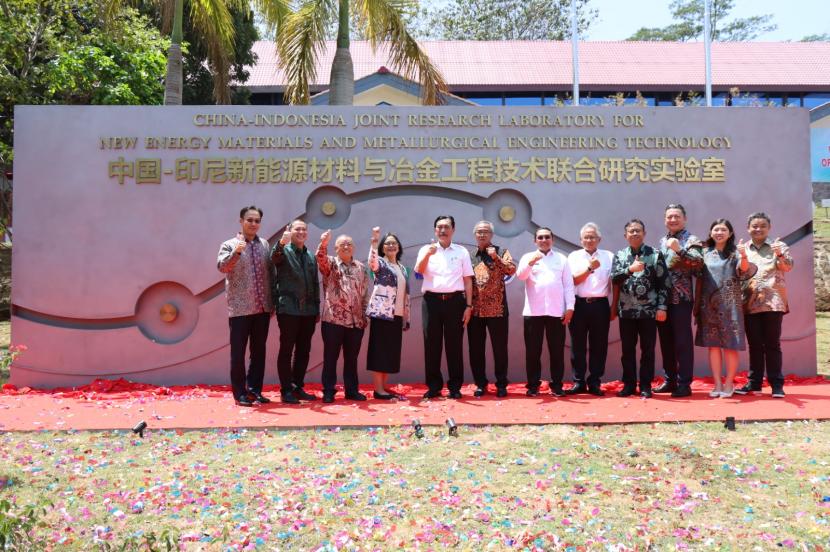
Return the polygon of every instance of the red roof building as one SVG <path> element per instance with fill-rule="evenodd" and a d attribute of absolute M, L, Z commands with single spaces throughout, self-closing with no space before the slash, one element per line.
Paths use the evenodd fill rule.
<path fill-rule="evenodd" d="M 482 105 L 548 105 L 567 100 L 572 89 L 571 43 L 561 41 L 427 41 L 420 44 L 444 75 L 451 93 Z M 704 48 L 701 42 L 581 42 L 579 46 L 580 104 L 616 102 L 609 98 L 619 93 L 620 100 L 630 103 L 638 101 L 653 105 L 674 105 L 677 98 L 694 102 L 702 101 L 704 86 Z M 830 101 L 830 42 L 720 42 L 712 44 L 712 78 L 714 105 L 793 105 L 811 108 Z M 250 70 L 250 78 L 245 85 L 252 91 L 252 102 L 258 104 L 281 104 L 285 78 L 278 67 L 274 43 L 260 40 L 253 46 L 259 60 Z M 351 46 L 356 81 L 375 73 L 383 66 L 389 67 L 388 56 L 382 46 L 375 53 L 366 41 L 352 41 Z M 326 90 L 335 44 L 329 41 L 318 61 L 316 82 L 311 85 L 312 93 Z"/>

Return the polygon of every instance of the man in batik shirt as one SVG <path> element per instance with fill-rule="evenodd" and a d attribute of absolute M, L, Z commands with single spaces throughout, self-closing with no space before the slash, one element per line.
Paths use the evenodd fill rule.
<path fill-rule="evenodd" d="M 335 240 L 335 256 L 327 256 L 327 248 L 332 232 L 328 230 L 322 234 L 316 256 L 324 293 L 321 312 L 321 331 L 324 344 L 324 356 L 322 378 L 324 403 L 330 403 L 334 401 L 337 378 L 336 366 L 342 348 L 344 361 L 343 375 L 345 399 L 365 402 L 366 398 L 358 389 L 357 360 L 368 319 L 366 315 L 370 291 L 368 274 L 364 265 L 353 257 L 354 243 L 350 236 L 342 235 Z"/>
<path fill-rule="evenodd" d="M 747 249 L 748 260 L 759 268 L 754 277 L 744 283 L 744 300 L 745 322 L 750 359 L 749 382 L 734 392 L 741 394 L 748 394 L 761 391 L 765 369 L 773 398 L 785 397 L 780 339 L 783 316 L 789 311 L 784 274 L 792 270 L 794 262 L 787 245 L 778 238 L 772 241 L 768 238 L 771 225 L 770 217 L 761 211 L 750 215 L 748 219 L 748 229 L 752 240 Z"/>
<path fill-rule="evenodd" d="M 485 367 L 485 351 L 486 335 L 489 331 L 494 359 L 497 397 L 507 397 L 507 385 L 508 359 L 507 352 L 509 315 L 505 287 L 505 278 L 513 275 L 517 270 L 508 249 L 502 250 L 491 242 L 495 229 L 490 221 L 481 221 L 473 228 L 478 250 L 470 254 L 474 274 L 472 303 L 473 307 L 472 317 L 467 327 L 470 363 L 473 376 L 477 388 L 473 395 L 480 397 L 486 394 L 488 383 Z"/>
<path fill-rule="evenodd" d="M 644 244 L 645 226 L 641 220 L 633 219 L 625 225 L 625 237 L 630 246 L 617 252 L 612 267 L 611 278 L 614 285 L 614 299 L 612 308 L 616 309 L 619 319 L 619 330 L 622 346 L 623 389 L 616 394 L 621 397 L 633 395 L 637 386 L 636 347 L 639 339 L 641 354 L 639 377 L 640 395 L 646 399 L 652 396 L 651 384 L 654 376 L 654 369 L 657 323 L 666 321 L 667 298 L 671 285 L 667 267 L 661 253 L 653 248 Z"/>
<path fill-rule="evenodd" d="M 665 209 L 665 224 L 668 231 L 660 240 L 659 248 L 664 258 L 670 274 L 671 284 L 667 304 L 667 321 L 658 325 L 659 337 L 665 375 L 665 381 L 653 390 L 657 393 L 671 393 L 671 397 L 685 397 L 691 395 L 691 386 L 694 368 L 694 350 L 692 330 L 693 290 L 693 275 L 697 273 L 703 263 L 702 242 L 686 229 L 687 218 L 685 209 L 680 203 L 668 205 Z"/>

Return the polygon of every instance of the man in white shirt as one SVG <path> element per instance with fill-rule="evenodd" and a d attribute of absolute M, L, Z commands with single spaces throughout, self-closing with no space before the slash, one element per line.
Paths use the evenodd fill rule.
<path fill-rule="evenodd" d="M 566 256 L 552 250 L 553 242 L 552 230 L 542 226 L 536 230 L 535 239 L 537 250 L 526 254 L 521 258 L 517 271 L 518 278 L 525 281 L 524 332 L 526 351 L 527 396 L 538 396 L 541 379 L 541 358 L 543 341 L 546 335 L 551 364 L 550 368 L 551 376 L 550 388 L 553 395 L 559 397 L 564 396 L 563 388 L 565 328 L 572 318 L 575 300 L 573 279 Z"/>
<path fill-rule="evenodd" d="M 434 220 L 434 233 L 439 243 L 434 242 L 421 248 L 416 261 L 415 270 L 423 276 L 422 290 L 423 294 L 422 309 L 425 355 L 425 378 L 428 389 L 424 395 L 425 399 L 440 397 L 443 384 L 441 369 L 441 348 L 445 345 L 448 371 L 447 385 L 450 398 L 461 399 L 461 387 L 463 383 L 463 332 L 472 315 L 472 283 L 473 272 L 468 250 L 451 242 L 455 227 L 454 217 L 443 214 Z"/>
<path fill-rule="evenodd" d="M 610 251 L 597 249 L 602 237 L 599 227 L 594 222 L 587 222 L 580 231 L 580 242 L 583 248 L 573 252 L 568 257 L 568 263 L 574 280 L 576 299 L 574 313 L 569 325 L 571 337 L 571 362 L 574 386 L 566 391 L 568 395 L 584 393 L 600 396 L 604 394 L 600 386 L 606 363 L 609 331 L 612 313 L 608 296 L 611 290 L 610 276 L 614 255 Z M 586 387 L 586 368 L 588 375 Z"/>

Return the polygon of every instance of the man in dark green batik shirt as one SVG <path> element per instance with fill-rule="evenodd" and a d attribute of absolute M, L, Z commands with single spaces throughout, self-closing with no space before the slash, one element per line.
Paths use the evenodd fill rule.
<path fill-rule="evenodd" d="M 616 253 L 612 267 L 611 278 L 614 285 L 614 299 L 612 307 L 612 317 L 617 313 L 622 346 L 623 388 L 617 395 L 623 397 L 634 395 L 637 386 L 636 347 L 639 338 L 641 354 L 639 377 L 640 395 L 646 399 L 652 396 L 651 384 L 654 374 L 657 323 L 666 321 L 667 300 L 671 282 L 663 254 L 643 243 L 646 234 L 644 223 L 636 218 L 625 224 L 625 237 L 630 246 Z"/>

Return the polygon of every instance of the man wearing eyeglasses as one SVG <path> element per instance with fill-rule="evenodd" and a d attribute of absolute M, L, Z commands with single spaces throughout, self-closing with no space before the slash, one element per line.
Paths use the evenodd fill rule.
<path fill-rule="evenodd" d="M 525 282 L 524 333 L 526 352 L 527 396 L 538 396 L 541 380 L 541 360 L 543 341 L 547 338 L 551 372 L 550 390 L 551 394 L 558 397 L 564 396 L 563 389 L 565 330 L 573 315 L 575 300 L 575 288 L 570 268 L 566 256 L 552 250 L 553 236 L 550 228 L 542 227 L 536 230 L 534 239 L 538 250 L 526 254 L 521 258 L 517 271 L 517 277 Z"/>
<path fill-rule="evenodd" d="M 220 247 L 217 262 L 218 270 L 225 275 L 225 289 L 228 306 L 230 335 L 230 375 L 233 395 L 237 405 L 250 407 L 256 402 L 265 404 L 271 401 L 262 394 L 266 352 L 266 343 L 273 306 L 271 288 L 274 268 L 269 258 L 269 242 L 258 235 L 263 212 L 260 208 L 253 205 L 241 209 L 240 214 L 241 231 L 233 238 L 224 242 Z M 246 377 L 245 364 L 245 352 L 250 340 L 250 364 Z"/>
<path fill-rule="evenodd" d="M 342 235 L 335 240 L 335 256 L 328 256 L 327 250 L 331 235 L 331 229 L 322 234 L 316 255 L 318 267 L 322 278 L 323 294 L 321 320 L 321 329 L 324 345 L 324 356 L 322 378 L 324 403 L 332 403 L 335 397 L 337 378 L 336 366 L 342 348 L 344 361 L 343 375 L 345 399 L 365 402 L 366 396 L 360 393 L 357 371 L 357 360 L 368 319 L 365 315 L 371 291 L 368 274 L 364 265 L 353 258 L 354 242 L 350 236 Z"/>
<path fill-rule="evenodd" d="M 473 228 L 478 250 L 471 254 L 471 261 L 474 272 L 472 302 L 472 316 L 468 325 L 468 340 L 470 364 L 476 387 L 474 396 L 479 397 L 486 395 L 488 383 L 485 367 L 485 352 L 486 336 L 489 331 L 494 360 L 497 397 L 507 397 L 508 354 L 507 350 L 509 317 L 505 286 L 505 277 L 509 277 L 516 273 L 516 267 L 509 251 L 491 243 L 495 229 L 490 221 L 481 221 Z"/>

